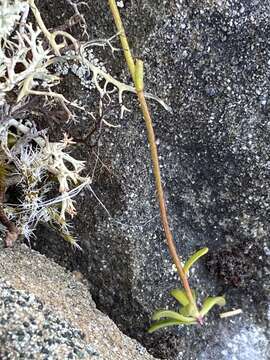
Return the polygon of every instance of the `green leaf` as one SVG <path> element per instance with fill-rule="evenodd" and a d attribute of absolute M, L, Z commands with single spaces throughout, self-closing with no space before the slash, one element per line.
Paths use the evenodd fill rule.
<path fill-rule="evenodd" d="M 153 333 L 153 332 L 162 328 L 168 327 L 170 326 L 174 326 L 181 325 L 181 322 L 173 320 L 162 320 L 152 324 L 147 331 L 149 332 L 147 333 Z"/>
<path fill-rule="evenodd" d="M 181 289 L 173 289 L 170 293 L 178 302 L 184 306 L 188 305 L 189 303 L 189 301 L 186 294 L 185 290 Z"/>
<path fill-rule="evenodd" d="M 202 308 L 200 312 L 200 315 L 203 317 L 210 311 L 212 307 L 216 305 L 223 306 L 224 306 L 226 302 L 224 297 L 209 297 L 204 300 Z"/>
<path fill-rule="evenodd" d="M 179 309 L 179 313 L 184 316 L 193 317 L 195 320 L 197 312 L 195 307 L 194 305 L 189 303 L 188 305 L 184 306 Z"/>
<path fill-rule="evenodd" d="M 144 90 L 144 79 L 143 81 L 144 75 L 144 65 L 142 60 L 136 59 L 135 68 L 135 86 L 137 91 L 139 92 Z"/>
<path fill-rule="evenodd" d="M 191 256 L 187 261 L 184 266 L 184 270 L 186 274 L 187 273 L 193 264 L 200 258 L 208 252 L 208 248 L 204 247 L 206 248 L 201 249 Z"/>
<path fill-rule="evenodd" d="M 187 324 L 192 323 L 195 321 L 196 323 L 196 319 L 192 317 L 183 316 L 177 312 L 169 310 L 159 310 L 154 313 L 152 317 L 153 320 L 159 320 L 162 318 L 168 318 L 168 319 L 177 321 L 181 323 Z"/>
<path fill-rule="evenodd" d="M 186 306 L 189 304 L 189 300 L 184 289 L 180 289 L 176 288 L 177 289 L 173 289 L 170 293 L 172 297 L 173 296 L 181 305 Z M 193 297 L 196 302 L 196 295 L 194 291 L 192 290 Z"/>

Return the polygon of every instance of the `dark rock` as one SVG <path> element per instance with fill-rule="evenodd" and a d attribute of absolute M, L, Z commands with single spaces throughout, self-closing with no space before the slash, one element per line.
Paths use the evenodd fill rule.
<path fill-rule="evenodd" d="M 41 351 L 40 349 L 41 353 L 45 354 L 49 354 L 50 353 L 49 349 L 48 349 L 44 347 L 42 349 L 41 347 Z"/>

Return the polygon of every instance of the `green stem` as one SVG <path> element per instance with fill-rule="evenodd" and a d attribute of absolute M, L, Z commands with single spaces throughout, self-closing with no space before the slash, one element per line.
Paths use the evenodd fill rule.
<path fill-rule="evenodd" d="M 120 39 L 125 58 L 131 75 L 134 82 L 135 82 L 135 65 L 129 45 L 127 37 L 125 33 L 125 31 L 118 8 L 115 1 L 113 0 L 109 0 L 109 4 L 115 23 Z"/>
<path fill-rule="evenodd" d="M 137 60 L 135 65 L 125 33 L 124 27 L 122 23 L 120 14 L 117 6 L 115 0 L 108 0 L 110 7 L 117 29 L 120 34 L 120 38 L 126 61 L 135 86 L 138 98 L 146 125 L 151 154 L 156 187 L 160 210 L 161 219 L 166 237 L 168 248 L 173 261 L 176 267 L 190 303 L 193 305 L 198 317 L 199 317 L 199 313 L 185 272 L 181 263 L 169 225 L 163 189 L 162 185 L 158 155 L 154 131 L 151 117 L 144 94 L 143 71 L 143 63 L 141 60 Z"/>

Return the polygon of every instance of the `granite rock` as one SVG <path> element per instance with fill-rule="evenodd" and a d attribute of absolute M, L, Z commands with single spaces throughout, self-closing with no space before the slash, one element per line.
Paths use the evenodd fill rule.
<path fill-rule="evenodd" d="M 0 358 L 4 360 L 11 359 L 95 359 L 103 360 L 108 359 L 139 359 L 153 359 L 139 343 L 122 334 L 115 324 L 106 316 L 97 310 L 89 292 L 87 282 L 79 272 L 70 273 L 44 256 L 28 248 L 24 244 L 13 249 L 1 249 L 0 256 L 0 269 L 1 273 L 0 284 Z"/>

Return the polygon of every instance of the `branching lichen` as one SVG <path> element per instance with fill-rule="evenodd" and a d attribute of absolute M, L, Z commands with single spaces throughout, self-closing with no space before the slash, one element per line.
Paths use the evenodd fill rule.
<path fill-rule="evenodd" d="M 117 50 L 113 44 L 115 35 L 109 39 L 89 39 L 84 17 L 79 12 L 79 6 L 88 6 L 83 2 L 79 3 L 67 0 L 68 5 L 72 6 L 84 33 L 88 38 L 87 42 L 80 42 L 62 27 L 52 30 L 48 30 L 36 5 L 34 0 L 0 0 L 0 40 L 1 44 L 0 55 L 0 136 L 1 166 L 6 169 L 5 176 L 5 184 L 2 188 L 2 199 L 0 199 L 0 220 L 2 231 L 6 233 L 6 245 L 10 247 L 20 234 L 29 239 L 34 235 L 34 229 L 39 222 L 45 222 L 58 229 L 64 239 L 74 245 L 78 246 L 69 222 L 76 213 L 74 197 L 91 182 L 91 178 L 82 175 L 85 170 L 85 162 L 74 159 L 68 152 L 70 147 L 76 144 L 65 133 L 60 141 L 52 142 L 45 131 L 37 131 L 35 123 L 31 121 L 32 103 L 34 96 L 42 99 L 44 106 L 50 99 L 50 105 L 60 105 L 67 114 L 69 119 L 75 120 L 75 109 L 78 109 L 93 120 L 94 115 L 78 105 L 76 101 L 67 99 L 64 95 L 54 90 L 55 86 L 62 80 L 56 69 L 70 63 L 83 68 L 92 75 L 91 84 L 99 93 L 98 113 L 105 125 L 112 125 L 100 115 L 104 113 L 103 106 L 111 103 L 116 92 L 119 105 L 119 117 L 123 118 L 126 108 L 123 102 L 123 93 L 137 93 L 134 88 L 115 79 L 89 55 L 93 47 L 107 48 L 112 54 Z M 5 194 L 11 184 L 16 186 L 19 194 L 17 203 L 8 203 L 5 198 Z M 146 97 L 156 100 L 165 108 L 170 109 L 162 100 L 150 94 L 146 94 Z M 36 23 L 31 23 L 29 19 L 31 11 Z"/>
<path fill-rule="evenodd" d="M 72 217 L 77 214 L 73 198 L 90 182 L 90 178 L 79 175 L 84 170 L 84 162 L 75 159 L 66 152 L 69 146 L 73 145 L 73 141 L 64 134 L 64 139 L 59 142 L 50 142 L 45 132 L 39 132 L 33 127 L 21 123 L 14 119 L 11 119 L 0 127 L 0 138 L 2 146 L 2 163 L 8 164 L 9 170 L 6 175 L 8 179 L 16 176 L 16 182 L 21 194 L 20 198 L 22 199 L 19 204 L 6 204 L 5 209 L 7 215 L 15 224 L 21 234 L 28 238 L 32 235 L 37 223 L 41 221 L 57 225 L 64 238 L 76 246 L 76 242 L 69 230 L 67 222 L 66 215 Z M 59 195 L 55 196 L 50 195 L 58 183 Z"/>

